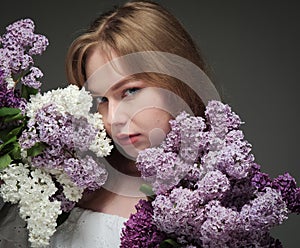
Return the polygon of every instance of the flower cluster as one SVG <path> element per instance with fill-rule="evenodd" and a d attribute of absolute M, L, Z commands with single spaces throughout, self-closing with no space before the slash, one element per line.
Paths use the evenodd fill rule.
<path fill-rule="evenodd" d="M 210 101 L 205 112 L 205 118 L 191 116 L 183 111 L 175 120 L 170 121 L 171 129 L 163 143 L 159 147 L 149 148 L 140 152 L 137 161 L 137 166 L 141 172 L 142 177 L 151 185 L 154 195 L 144 208 L 137 207 L 137 213 L 132 215 L 123 230 L 121 241 L 121 247 L 161 247 L 165 243 L 175 247 L 234 247 L 281 247 L 281 243 L 270 236 L 270 229 L 286 220 L 289 213 L 300 213 L 300 188 L 296 188 L 296 181 L 288 174 L 272 179 L 266 174 L 261 172 L 251 152 L 251 145 L 245 140 L 242 132 L 239 128 L 243 121 L 233 112 L 229 106 L 218 101 Z M 141 226 L 147 226 L 159 239 L 154 240 L 146 239 Z M 150 215 L 151 221 L 140 217 L 146 214 Z"/>
<path fill-rule="evenodd" d="M 6 27 L 6 33 L 0 37 L 0 66 L 1 64 L 0 73 L 0 107 L 9 107 L 25 109 L 26 100 L 20 97 L 20 92 L 14 89 L 16 85 L 19 81 L 25 86 L 31 87 L 36 89 L 40 88 L 41 83 L 37 80 L 43 76 L 43 74 L 39 68 L 33 66 L 34 63 L 33 56 L 42 54 L 48 45 L 48 41 L 46 37 L 42 35 L 34 33 L 35 26 L 32 20 L 28 19 L 20 20 Z"/>
<path fill-rule="evenodd" d="M 0 195 L 4 201 L 19 205 L 19 215 L 26 221 L 29 232 L 29 239 L 32 247 L 39 247 L 47 245 L 57 226 L 57 219 L 61 213 L 70 211 L 81 197 L 84 190 L 96 190 L 106 182 L 107 172 L 99 159 L 109 154 L 112 147 L 104 129 L 101 115 L 89 112 L 92 106 L 92 97 L 89 92 L 72 85 L 65 88 L 48 91 L 43 94 L 39 93 L 41 83 L 37 80 L 44 75 L 38 68 L 33 66 L 33 55 L 41 54 L 46 48 L 48 41 L 44 36 L 34 33 L 34 24 L 32 20 L 24 19 L 7 26 L 6 33 L 0 38 L 0 90 L 0 182 Z M 22 85 L 21 89 L 17 89 L 18 82 Z"/>
<path fill-rule="evenodd" d="M 46 37 L 42 35 L 34 33 L 35 26 L 33 21 L 29 19 L 25 19 L 17 21 L 10 25 L 6 27 L 6 33 L 0 37 L 0 42 L 1 46 L 0 53 L 0 60 L 1 68 L 3 72 L 3 77 L 7 79 L 13 78 L 14 76 L 18 76 L 23 84 L 27 85 L 36 89 L 40 87 L 40 83 L 36 80 L 44 75 L 42 73 L 38 68 L 33 66 L 34 62 L 32 56 L 35 55 L 39 55 L 43 53 L 48 45 L 48 41 Z"/>

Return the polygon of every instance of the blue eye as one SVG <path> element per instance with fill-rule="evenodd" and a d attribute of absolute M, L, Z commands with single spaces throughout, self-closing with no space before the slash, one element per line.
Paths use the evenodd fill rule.
<path fill-rule="evenodd" d="M 124 91 L 124 95 L 126 96 L 130 96 L 136 94 L 140 89 L 141 88 L 134 87 L 132 88 L 130 88 Z"/>

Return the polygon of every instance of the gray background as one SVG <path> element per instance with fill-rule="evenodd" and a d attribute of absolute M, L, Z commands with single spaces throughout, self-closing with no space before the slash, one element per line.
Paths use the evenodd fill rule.
<path fill-rule="evenodd" d="M 252 143 L 257 162 L 262 165 L 262 170 L 274 177 L 287 171 L 294 176 L 300 186 L 299 149 L 300 132 L 298 127 L 300 107 L 298 102 L 300 61 L 300 17 L 297 1 L 253 0 L 229 0 L 225 1 L 207 0 L 172 1 L 160 0 L 159 2 L 177 16 L 194 38 L 211 66 L 214 73 L 215 80 L 226 102 L 230 104 L 235 112 L 239 114 L 246 123 L 243 127 L 246 138 Z M 45 34 L 49 39 L 50 45 L 44 55 L 36 59 L 36 64 L 45 72 L 43 90 L 66 86 L 64 63 L 66 51 L 72 40 L 100 13 L 109 9 L 113 6 L 125 2 L 110 0 L 69 1 L 40 1 L 36 0 L 16 1 L 7 4 L 1 3 L 0 30 L 3 34 L 5 26 L 18 19 L 28 17 L 32 18 L 36 24 L 36 32 Z M 299 247 L 300 241 L 300 216 L 293 215 L 282 225 L 274 229 L 273 234 L 283 242 L 284 247 Z"/>

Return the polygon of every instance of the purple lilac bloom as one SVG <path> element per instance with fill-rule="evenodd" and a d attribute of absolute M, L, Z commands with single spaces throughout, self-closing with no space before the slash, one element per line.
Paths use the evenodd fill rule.
<path fill-rule="evenodd" d="M 265 188 L 270 187 L 276 190 L 281 193 L 283 199 L 286 203 L 289 210 L 293 213 L 300 214 L 300 188 L 297 188 L 295 179 L 288 173 L 279 176 L 273 180 L 269 177 L 269 175 L 260 171 L 260 169 L 259 165 L 256 165 L 253 170 L 254 171 L 253 176 L 251 180 L 252 185 L 259 191 L 265 191 Z"/>
<path fill-rule="evenodd" d="M 21 80 L 23 84 L 33 88 L 38 89 L 40 88 L 41 84 L 37 79 L 43 77 L 43 74 L 39 68 L 35 67 L 31 67 L 28 74 L 21 79 Z"/>
<path fill-rule="evenodd" d="M 232 111 L 230 106 L 226 104 L 224 104 L 218 101 L 213 101 L 209 102 L 206 108 L 205 114 L 206 118 L 209 123 L 212 130 L 218 137 L 223 138 L 229 131 L 234 129 L 238 129 L 242 123 L 240 117 L 233 112 Z"/>
<path fill-rule="evenodd" d="M 190 165 L 181 160 L 175 153 L 171 152 L 164 152 L 164 150 L 160 148 L 151 148 L 140 152 L 138 157 L 136 161 L 137 163 L 137 168 L 141 171 L 141 175 L 143 179 L 152 184 L 153 190 L 156 194 L 160 194 L 166 192 L 178 184 L 182 178 L 186 175 L 190 168 Z"/>
<path fill-rule="evenodd" d="M 269 175 L 260 171 L 260 167 L 258 164 L 254 164 L 253 167 L 253 175 L 251 179 L 251 182 L 254 187 L 259 191 L 263 191 L 266 187 L 271 187 L 272 183 L 272 179 L 269 176 Z"/>
<path fill-rule="evenodd" d="M 175 188 L 171 191 L 170 195 L 157 195 L 155 199 L 152 203 L 153 209 L 153 220 L 157 227 L 161 230 L 167 233 L 172 236 L 180 236 L 184 235 L 188 240 L 192 240 L 193 238 L 198 237 L 200 233 L 200 229 L 205 219 L 204 208 L 200 204 L 202 200 L 197 191 L 193 191 L 185 188 L 179 187 L 180 188 Z"/>
<path fill-rule="evenodd" d="M 180 123 L 179 125 L 180 119 L 184 119 L 187 115 L 188 114 L 184 112 L 178 116 L 175 120 L 171 120 L 169 121 L 171 129 L 169 133 L 167 135 L 165 139 L 162 143 L 161 146 L 165 152 L 173 152 L 178 153 L 178 152 L 180 148 L 181 136 L 180 137 L 181 130 Z"/>
<path fill-rule="evenodd" d="M 202 242 L 203 247 L 224 247 L 226 243 L 230 242 L 232 233 L 236 232 L 236 230 L 240 228 L 240 221 L 238 212 L 226 207 L 221 206 L 220 202 L 214 200 L 205 205 L 205 220 L 203 224 L 199 227 L 201 235 L 199 235 Z"/>
<path fill-rule="evenodd" d="M 34 128 L 32 129 L 38 133 L 38 138 L 40 142 L 43 142 L 49 145 L 61 146 L 68 150 L 72 150 L 87 151 L 92 141 L 95 137 L 97 130 L 93 126 L 88 123 L 87 119 L 83 117 L 79 118 L 76 118 L 67 113 L 64 115 L 57 111 L 55 104 L 49 104 L 38 110 L 35 117 L 35 123 L 31 124 Z M 34 132 L 32 135 L 35 136 Z"/>
<path fill-rule="evenodd" d="M 36 112 L 34 125 L 39 137 L 40 142 L 43 142 L 49 145 L 53 145 L 53 144 L 57 145 L 66 146 L 67 148 L 72 147 L 72 122 L 71 117 L 67 115 L 63 115 L 58 112 L 54 104 L 51 104 L 44 106 Z"/>
<path fill-rule="evenodd" d="M 90 156 L 86 155 L 85 158 L 78 159 L 74 158 L 70 158 L 65 160 L 64 162 L 64 166 L 63 168 L 66 173 L 77 186 L 83 189 L 95 190 L 102 186 L 105 182 L 107 178 L 107 171 L 101 166 Z"/>
<path fill-rule="evenodd" d="M 206 144 L 204 143 L 202 142 L 206 140 L 202 137 L 203 135 L 203 131 L 206 127 L 205 122 L 204 124 L 204 119 L 201 117 L 189 116 L 184 113 L 179 115 L 175 120 L 179 123 L 181 132 L 180 133 L 180 145 L 179 154 L 183 159 L 189 163 L 193 163 L 197 161 L 198 155 L 204 148 Z"/>
<path fill-rule="evenodd" d="M 205 176 L 201 180 L 196 183 L 196 187 L 199 194 L 204 200 L 202 204 L 211 200 L 219 199 L 223 199 L 222 198 L 227 191 L 230 190 L 230 183 L 228 179 L 224 174 L 217 170 L 215 171 L 211 171 L 207 172 Z"/>
<path fill-rule="evenodd" d="M 166 139 L 164 141 L 161 146 L 166 152 L 175 152 L 177 153 L 188 162 L 192 163 L 197 160 L 199 154 L 205 145 L 205 140 L 202 136 L 204 135 L 203 131 L 206 127 L 203 117 L 197 117 L 191 116 L 184 111 L 177 116 L 175 120 L 170 120 L 171 131 L 167 135 Z"/>
<path fill-rule="evenodd" d="M 185 113 L 180 114 L 175 120 L 170 121 L 171 130 L 160 147 L 146 149 L 140 153 L 137 159 L 137 164 L 142 176 L 147 181 L 151 183 L 154 191 L 157 195 L 152 203 L 153 209 L 153 221 L 158 228 L 183 246 L 188 247 L 196 244 L 196 247 L 223 247 L 269 247 L 282 247 L 281 243 L 271 237 L 269 232 L 272 227 L 280 224 L 287 218 L 288 210 L 299 213 L 300 203 L 300 188 L 296 188 L 296 182 L 288 173 L 272 181 L 267 174 L 261 172 L 259 166 L 254 161 L 255 157 L 251 153 L 251 146 L 244 138 L 243 132 L 239 128 L 242 123 L 239 117 L 231 111 L 229 106 L 216 101 L 212 101 L 207 105 L 205 125 L 202 118 L 192 117 Z M 174 172 L 179 169 L 179 173 Z"/>
<path fill-rule="evenodd" d="M 295 179 L 288 173 L 283 174 L 285 175 L 281 175 L 274 179 L 272 183 L 272 188 L 275 189 L 280 192 L 290 211 L 297 214 L 300 214 L 300 188 L 297 188 Z"/>
<path fill-rule="evenodd" d="M 19 20 L 13 23 L 6 27 L 6 32 L 2 37 L 2 42 L 3 47 L 15 47 L 16 45 L 24 47 L 31 46 L 33 42 L 33 34 L 35 26 L 33 21 L 29 19 L 22 19 L 24 20 Z"/>
<path fill-rule="evenodd" d="M 34 24 L 32 20 L 28 19 L 24 19 L 15 22 L 10 25 L 6 28 L 6 33 L 2 35 L 1 39 L 0 58 L 0 63 L 5 74 L 5 78 L 14 76 L 12 75 L 23 72 L 29 69 L 33 64 L 32 55 L 40 54 L 45 50 L 49 43 L 46 37 L 38 34 L 34 34 Z M 29 78 L 24 82 L 28 84 Z M 35 83 L 35 88 L 39 84 Z"/>
<path fill-rule="evenodd" d="M 282 198 L 281 194 L 275 190 L 271 188 L 266 188 L 266 192 L 261 192 L 257 193 L 256 198 L 243 206 L 240 213 L 246 230 L 258 230 L 256 229 L 268 231 L 272 227 L 281 224 L 286 218 L 287 220 L 288 210 L 286 204 Z"/>
<path fill-rule="evenodd" d="M 32 159 L 31 163 L 33 167 L 44 167 L 50 169 L 59 169 L 63 167 L 64 165 L 64 161 L 72 156 L 71 155 L 71 154 L 66 153 L 62 148 L 60 145 L 55 146 L 53 145 L 45 148 L 42 153 L 34 157 L 32 157 Z"/>
<path fill-rule="evenodd" d="M 2 68 L 0 68 L 0 84 L 3 84 L 5 79 L 5 77 L 4 72 Z"/>
<path fill-rule="evenodd" d="M 37 133 L 36 132 L 34 128 L 34 130 L 27 131 L 29 130 L 24 130 L 19 138 L 19 142 L 20 146 L 24 149 L 28 149 L 35 145 L 36 143 L 40 141 L 40 140 Z"/>
<path fill-rule="evenodd" d="M 254 156 L 250 153 L 251 149 L 251 145 L 247 141 L 243 140 L 243 135 L 241 131 L 237 130 L 229 131 L 224 138 L 224 142 L 219 141 L 219 147 L 215 150 L 216 145 L 214 143 L 214 151 L 208 153 L 203 156 L 202 160 L 205 167 L 208 165 L 220 170 L 224 173 L 226 173 L 229 177 L 239 179 L 245 178 L 252 169 L 252 164 L 254 161 Z"/>
<path fill-rule="evenodd" d="M 166 234 L 158 230 L 157 225 L 153 224 L 152 220 L 153 210 L 150 202 L 144 200 L 140 200 L 136 207 L 137 212 L 131 215 L 129 219 L 125 224 L 125 226 L 122 231 L 121 240 L 121 248 L 141 248 L 139 247 L 148 248 L 158 248 L 160 243 L 166 238 Z"/>
<path fill-rule="evenodd" d="M 25 99 L 21 98 L 19 91 L 13 89 L 8 89 L 7 84 L 6 80 L 5 82 L 4 72 L 0 67 L 0 107 L 7 107 L 18 108 L 22 110 L 23 112 L 25 109 L 26 103 Z"/>
<path fill-rule="evenodd" d="M 33 41 L 34 39 L 32 48 L 30 48 L 28 52 L 30 56 L 31 55 L 39 55 L 43 53 L 46 49 L 49 44 L 48 40 L 45 36 L 37 34 L 35 34 L 33 39 Z"/>

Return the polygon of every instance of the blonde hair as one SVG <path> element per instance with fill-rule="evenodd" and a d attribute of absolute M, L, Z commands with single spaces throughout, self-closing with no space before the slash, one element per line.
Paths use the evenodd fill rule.
<path fill-rule="evenodd" d="M 107 57 L 111 58 L 110 50 L 113 50 L 119 57 L 127 54 L 145 51 L 158 51 L 171 53 L 182 57 L 190 61 L 196 65 L 206 73 L 208 73 L 208 69 L 198 49 L 190 36 L 177 19 L 163 7 L 156 3 L 145 1 L 135 1 L 129 2 L 116 9 L 103 14 L 97 18 L 86 32 L 78 37 L 71 45 L 68 52 L 66 62 L 67 77 L 70 83 L 82 86 L 86 80 L 85 68 L 86 58 L 89 51 L 96 46 L 106 53 Z M 170 90 L 183 99 L 189 106 L 195 115 L 203 116 L 205 107 L 201 99 L 189 86 L 177 79 L 170 76 L 154 73 L 143 73 L 135 76 L 141 79 L 147 80 L 152 85 Z"/>

